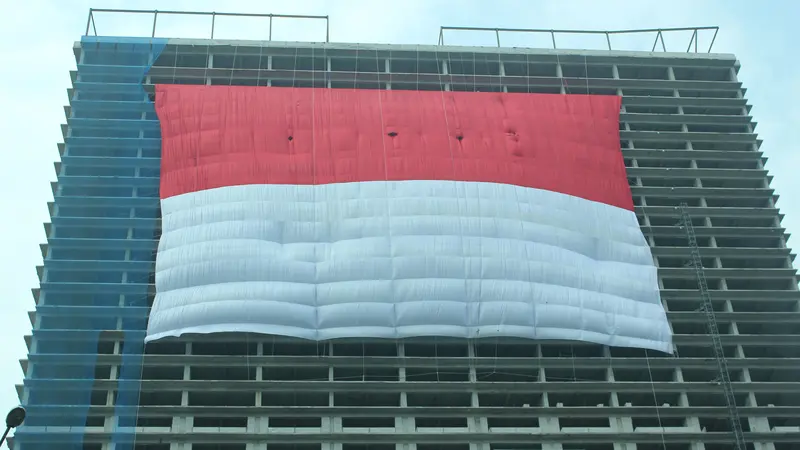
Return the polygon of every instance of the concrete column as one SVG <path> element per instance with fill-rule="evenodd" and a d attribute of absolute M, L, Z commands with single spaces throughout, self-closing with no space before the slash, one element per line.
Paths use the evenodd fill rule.
<path fill-rule="evenodd" d="M 633 432 L 632 418 L 628 417 L 609 417 L 609 426 L 612 431 L 627 432 Z M 636 450 L 636 445 L 632 443 L 614 443 L 614 450 Z M 609 398 L 609 406 L 613 407 L 617 407 L 621 406 L 619 402 L 618 394 L 614 391 L 611 391 Z M 610 383 L 615 381 L 613 368 L 607 368 L 607 379 Z M 604 357 L 611 357 L 609 347 L 604 347 Z"/>
<path fill-rule="evenodd" d="M 273 65 L 273 59 L 272 55 L 268 55 L 267 58 L 267 70 L 271 70 Z M 269 78 L 267 78 L 266 82 L 266 86 L 271 86 L 273 81 Z M 261 70 L 259 67 L 259 71 Z"/>
<path fill-rule="evenodd" d="M 448 62 L 443 59 L 439 61 L 441 64 L 441 68 L 440 75 L 446 76 L 449 74 L 448 71 Z M 443 87 L 444 91 L 450 91 L 451 89 L 450 83 L 445 83 Z"/>
<path fill-rule="evenodd" d="M 477 417 L 472 417 L 468 418 L 468 423 L 467 425 L 470 432 L 488 433 L 489 431 L 488 418 L 481 416 Z M 479 398 L 477 392 L 471 392 L 471 406 L 475 408 L 479 407 Z M 484 449 L 481 447 L 477 447 L 475 448 L 471 447 L 471 450 L 484 450 L 488 450 L 488 447 Z"/>
<path fill-rule="evenodd" d="M 559 422 L 557 417 L 540 417 L 539 421 L 540 429 L 543 434 L 560 434 L 560 427 Z M 543 443 L 541 448 L 544 450 L 563 450 L 562 444 L 558 443 Z"/>
<path fill-rule="evenodd" d="M 694 442 L 690 444 L 690 450 L 705 450 L 705 447 L 703 443 L 701 442 Z"/>
<path fill-rule="evenodd" d="M 388 74 L 392 73 L 391 72 L 391 65 L 390 60 L 391 59 L 387 58 L 384 61 L 384 72 Z M 390 74 L 387 78 L 389 81 L 386 82 L 386 90 L 390 90 L 392 89 L 391 82 L 391 76 Z"/>
<path fill-rule="evenodd" d="M 700 432 L 702 429 L 700 425 L 698 417 L 688 416 L 686 419 L 685 425 L 688 429 L 689 432 Z M 686 407 L 690 406 L 686 393 L 679 393 L 678 406 Z M 694 442 L 690 444 L 690 450 L 705 450 L 704 444 L 698 442 Z M 683 381 L 682 372 L 681 374 L 681 381 Z"/>
<path fill-rule="evenodd" d="M 701 430 L 700 422 L 698 417 L 688 416 L 686 419 L 685 426 L 692 432 L 700 432 Z M 688 407 L 690 406 L 686 392 L 679 393 L 678 406 L 684 407 Z"/>
<path fill-rule="evenodd" d="M 336 433 L 342 433 L 343 431 L 342 418 L 340 417 L 332 417 L 330 423 L 331 428 L 331 432 Z"/>
<path fill-rule="evenodd" d="M 398 443 L 400 444 L 396 444 L 396 450 L 416 450 L 416 444 L 414 443 Z M 325 450 L 324 448 L 321 450 Z"/>
<path fill-rule="evenodd" d="M 674 74 L 674 70 L 672 66 L 668 66 L 670 67 L 667 67 L 667 76 L 669 81 L 675 81 L 676 79 Z"/>
<path fill-rule="evenodd" d="M 173 424 L 172 422 L 171 432 L 175 433 L 188 434 L 192 434 L 193 424 L 193 418 L 184 416 L 173 417 Z M 191 443 L 170 443 L 170 450 L 191 450 Z"/>
<path fill-rule="evenodd" d="M 508 90 L 508 89 L 507 85 L 503 84 L 502 80 L 503 79 L 501 78 L 506 76 L 505 66 L 503 61 L 498 56 L 499 74 L 501 86 L 501 91 L 507 94 Z"/>
<path fill-rule="evenodd" d="M 620 79 L 618 66 L 616 64 L 612 65 L 612 78 L 616 80 Z M 624 96 L 623 91 L 621 88 L 617 88 L 616 91 L 616 95 L 622 97 Z M 621 108 L 621 112 L 623 113 L 627 112 L 624 104 L 622 104 Z"/>
<path fill-rule="evenodd" d="M 677 80 L 676 79 L 674 74 L 674 70 L 672 66 L 669 66 L 667 69 L 668 80 L 673 81 Z M 673 89 L 673 96 L 676 97 L 680 97 L 680 93 L 677 89 Z M 678 114 L 684 114 L 684 112 L 683 107 L 679 105 L 677 108 L 678 110 Z M 686 125 L 684 124 L 681 126 L 683 127 L 683 131 L 687 131 L 686 129 Z"/>
<path fill-rule="evenodd" d="M 751 417 L 747 419 L 749 424 L 751 432 L 770 432 L 771 430 L 767 418 L 763 417 L 757 417 L 755 418 Z"/>
<path fill-rule="evenodd" d="M 613 434 L 615 432 L 622 433 L 632 433 L 633 431 L 632 418 L 627 416 L 625 417 L 613 417 L 609 419 L 610 430 Z M 636 450 L 636 443 L 614 443 L 614 450 Z M 617 393 L 613 393 L 615 399 Z"/>
<path fill-rule="evenodd" d="M 415 421 L 413 417 L 402 416 L 404 417 L 395 417 L 395 429 L 397 433 L 414 433 L 416 429 Z"/>
<path fill-rule="evenodd" d="M 755 432 L 770 432 L 770 426 L 767 418 L 763 417 L 747 417 L 750 431 Z M 774 444 L 770 443 L 754 443 L 755 450 L 775 450 Z M 751 392 L 747 394 L 746 402 L 746 406 L 753 407 L 758 406 L 757 402 L 753 393 Z"/>
<path fill-rule="evenodd" d="M 469 340 L 467 345 L 468 353 L 469 364 L 468 371 L 468 380 L 473 383 L 477 381 L 477 371 L 475 363 L 476 352 L 473 340 Z M 473 405 L 479 404 L 473 398 Z"/>
<path fill-rule="evenodd" d="M 539 417 L 539 426 L 542 434 L 560 434 L 560 426 L 557 413 L 552 416 Z M 544 443 L 541 448 L 544 450 L 563 450 L 562 444 L 558 443 Z M 562 404 L 551 405 L 550 403 L 548 394 L 545 392 L 542 396 L 543 407 L 553 407 L 557 408 L 563 406 Z M 543 368 L 542 370 L 542 376 L 544 378 Z"/>
<path fill-rule="evenodd" d="M 395 430 L 399 433 L 414 433 L 416 429 L 415 418 L 407 416 L 400 416 L 395 418 Z M 408 408 L 407 396 L 407 392 L 400 392 L 400 407 L 404 408 Z M 405 380 L 405 368 L 401 368 L 402 373 L 403 381 Z"/>
<path fill-rule="evenodd" d="M 80 52 L 79 60 L 78 64 L 82 65 L 85 64 L 85 50 L 81 47 Z M 147 64 L 152 65 L 153 61 L 153 56 L 152 52 L 151 52 L 148 59 L 149 63 Z M 78 73 L 78 80 L 80 80 L 80 70 Z"/>
<path fill-rule="evenodd" d="M 213 64 L 214 54 L 209 54 L 208 57 L 207 66 L 208 70 L 213 68 Z M 210 76 L 206 76 L 204 82 L 207 85 L 211 85 L 211 78 Z M 233 73 L 233 71 L 235 69 L 231 69 Z M 234 61 L 234 66 L 235 64 L 235 59 Z M 232 78 L 233 74 L 231 74 Z"/>
<path fill-rule="evenodd" d="M 731 67 L 730 69 L 730 80 L 734 82 L 738 82 L 738 77 L 735 68 Z M 745 98 L 740 88 L 736 94 L 739 99 Z M 747 116 L 748 112 L 746 107 L 741 108 L 741 115 Z M 753 131 L 752 124 L 748 123 L 747 128 L 749 133 Z M 758 149 L 757 144 L 753 144 L 753 149 L 757 151 Z"/>
<path fill-rule="evenodd" d="M 731 376 L 732 381 L 736 382 L 737 381 L 750 383 L 752 380 L 749 372 L 749 368 L 745 367 L 741 371 L 741 375 L 738 380 Z M 742 345 L 737 344 L 735 351 L 735 358 L 746 358 L 745 353 Z M 730 325 L 729 333 L 733 335 L 740 335 L 736 321 L 732 321 Z M 730 305 L 729 299 L 726 303 L 726 312 L 727 310 L 727 306 Z M 733 311 L 732 306 L 729 312 Z M 723 283 L 726 280 L 722 280 Z"/>
<path fill-rule="evenodd" d="M 775 447 L 773 443 L 754 443 L 754 449 L 757 450 L 775 450 Z"/>

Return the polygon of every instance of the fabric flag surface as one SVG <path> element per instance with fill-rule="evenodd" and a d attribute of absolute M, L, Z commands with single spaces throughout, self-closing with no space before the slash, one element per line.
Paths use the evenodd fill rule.
<path fill-rule="evenodd" d="M 156 296 L 149 320 L 147 341 L 190 333 L 252 332 L 319 340 L 348 337 L 395 338 L 438 336 L 470 338 L 499 337 L 571 340 L 672 352 L 670 328 L 660 298 L 656 267 L 636 218 L 619 143 L 619 96 L 438 92 L 256 87 L 158 85 L 156 89 L 156 108 L 162 131 L 161 194 L 162 230 L 156 260 Z"/>

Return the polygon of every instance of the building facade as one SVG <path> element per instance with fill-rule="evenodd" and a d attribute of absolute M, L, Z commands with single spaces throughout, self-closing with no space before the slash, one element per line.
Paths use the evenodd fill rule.
<path fill-rule="evenodd" d="M 659 449 L 716 450 L 736 448 L 713 341 L 708 329 L 680 207 L 685 202 L 696 236 L 747 448 L 758 450 L 790 450 L 800 446 L 800 293 L 785 230 L 742 84 L 737 79 L 739 61 L 728 54 L 550 50 L 505 48 L 84 37 L 74 48 L 77 70 L 73 72 L 52 204 L 36 300 L 35 322 L 19 394 L 29 416 L 14 438 L 14 449 L 157 450 L 640 450 Z M 622 95 L 621 145 L 640 224 L 651 245 L 677 350 L 675 355 L 583 343 L 492 339 L 345 340 L 320 343 L 271 336 L 220 334 L 143 343 L 153 292 L 154 257 L 159 235 L 160 128 L 152 103 L 154 84 L 184 84 Z"/>

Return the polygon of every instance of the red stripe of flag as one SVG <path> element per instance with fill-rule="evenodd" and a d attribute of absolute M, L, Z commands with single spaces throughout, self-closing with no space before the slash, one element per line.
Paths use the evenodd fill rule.
<path fill-rule="evenodd" d="M 252 184 L 317 184 L 393 180 L 449 180 L 504 183 L 559 192 L 631 210 L 633 205 L 619 143 L 619 96 L 450 92 L 208 86 L 157 85 L 156 108 L 162 127 L 161 198 L 225 186 Z"/>

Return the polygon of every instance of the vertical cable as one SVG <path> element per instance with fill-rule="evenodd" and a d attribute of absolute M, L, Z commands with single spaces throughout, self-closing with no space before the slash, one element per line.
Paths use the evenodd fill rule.
<path fill-rule="evenodd" d="M 329 86 L 330 81 L 329 62 L 329 56 L 327 52 L 327 45 L 323 47 L 323 68 L 322 68 L 324 75 L 323 80 L 325 91 L 327 98 L 326 104 L 327 114 L 327 125 L 329 129 L 327 133 L 327 137 L 328 151 L 330 152 L 331 158 L 335 159 L 333 143 L 331 136 L 333 132 L 333 115 L 331 111 L 332 107 L 331 92 L 332 85 Z M 324 355 L 327 356 L 332 352 L 333 344 L 326 341 L 323 350 Z M 319 328 L 319 324 L 318 311 L 315 321 L 318 330 Z M 334 172 L 334 181 L 336 182 L 335 176 Z"/>
<path fill-rule="evenodd" d="M 377 76 L 378 80 L 378 86 L 377 90 L 381 129 L 380 131 L 383 155 L 384 175 L 384 185 L 386 205 L 386 213 L 388 240 L 389 263 L 394 267 L 392 220 L 391 210 L 392 206 L 392 199 L 389 194 L 388 160 L 388 156 L 385 137 L 386 129 L 382 98 L 385 90 L 380 81 L 380 73 L 378 72 Z M 392 298 L 393 312 L 393 318 L 397 318 L 395 298 Z M 393 286 L 394 277 L 393 279 L 394 269 L 389 281 L 392 287 L 389 291 L 393 296 L 394 291 Z M 379 59 L 379 50 L 375 48 L 376 67 L 380 58 Z M 356 61 L 356 74 L 358 69 L 358 64 Z M 379 66 L 375 68 L 379 70 Z M 364 369 L 361 373 L 365 373 Z"/>
<path fill-rule="evenodd" d="M 439 64 L 444 62 L 440 60 L 438 50 L 434 50 L 436 61 L 437 72 L 439 80 L 440 90 L 440 95 L 445 122 L 445 135 L 447 142 L 450 158 L 452 177 L 453 194 L 456 201 L 458 213 L 458 238 L 460 242 L 461 255 L 462 259 L 466 257 L 462 222 L 464 215 L 462 213 L 459 192 L 459 185 L 455 165 L 455 157 L 453 151 L 450 133 L 450 124 L 447 109 L 447 105 L 445 93 L 445 86 L 442 75 L 442 69 Z M 452 93 L 453 80 L 452 67 L 450 56 L 450 52 L 447 51 L 451 90 L 448 96 L 455 110 L 455 100 Z M 465 264 L 463 279 L 464 287 L 464 295 L 468 294 L 466 266 Z M 469 336 L 469 323 L 467 329 L 468 346 L 471 339 Z M 436 364 L 437 380 L 439 371 L 437 358 Z M 467 304 L 468 311 L 468 317 L 472 305 Z"/>
<path fill-rule="evenodd" d="M 392 51 L 389 47 L 387 58 L 384 62 L 383 66 L 387 74 L 387 90 L 391 90 L 394 88 L 391 86 L 392 76 Z M 396 324 L 395 322 L 394 333 L 396 356 L 400 356 L 401 341 L 397 331 Z M 378 76 L 377 77 L 380 85 L 381 64 L 377 49 L 376 50 L 376 68 L 378 72 Z M 396 304 L 393 298 L 392 307 L 392 317 L 397 318 L 396 308 Z M 419 71 L 417 67 L 417 81 L 419 77 Z M 399 372 L 395 375 L 399 376 Z M 393 255 L 389 254 L 391 258 Z M 391 95 L 388 92 L 387 95 Z M 401 366 L 405 368 L 405 365 Z"/>
<path fill-rule="evenodd" d="M 249 338 L 251 333 L 249 332 L 244 332 L 245 342 L 245 354 L 246 370 L 247 378 L 249 381 L 250 369 L 250 352 L 249 354 L 250 346 L 249 347 L 250 342 Z M 234 51 L 232 59 L 232 65 L 230 70 L 230 74 L 228 82 L 228 87 L 232 87 L 232 81 L 235 75 L 236 65 L 236 60 L 238 52 L 238 45 L 234 45 Z"/>
<path fill-rule="evenodd" d="M 662 419 L 660 415 L 660 407 L 658 403 L 657 393 L 655 389 L 654 380 L 649 360 L 648 352 L 645 348 L 645 358 L 651 383 L 651 388 L 653 396 L 655 409 L 656 414 L 660 429 L 660 434 L 662 446 L 663 450 L 666 450 L 665 429 L 663 425 Z"/>
<path fill-rule="evenodd" d="M 312 179 L 313 205 L 314 223 L 316 227 L 320 223 L 317 216 L 317 211 L 319 206 L 317 196 L 316 162 L 316 111 L 315 96 L 316 92 L 315 61 L 315 48 L 312 44 L 311 49 L 311 124 L 311 159 Z M 313 299 L 314 300 L 315 322 L 315 328 L 319 330 L 318 311 L 318 290 L 315 276 Z M 320 242 L 317 241 L 314 247 L 314 262 L 316 267 L 319 257 L 317 253 L 320 248 Z M 315 353 L 319 355 L 319 339 L 315 339 Z M 326 250 L 323 246 L 323 254 Z"/>

